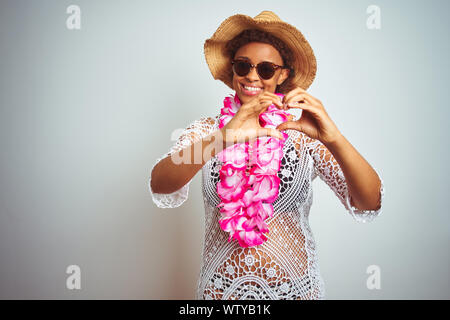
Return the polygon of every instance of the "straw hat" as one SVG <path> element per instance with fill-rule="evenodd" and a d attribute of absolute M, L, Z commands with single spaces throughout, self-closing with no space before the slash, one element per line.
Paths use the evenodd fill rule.
<path fill-rule="evenodd" d="M 268 32 L 280 39 L 290 48 L 293 53 L 293 65 L 291 66 L 294 70 L 293 83 L 306 90 L 314 80 L 317 68 L 316 59 L 312 49 L 309 44 L 300 31 L 291 25 L 283 21 L 274 13 L 270 11 L 263 11 L 253 18 L 247 15 L 237 14 L 230 17 L 223 21 L 212 37 L 206 40 L 204 44 L 204 52 L 207 63 L 214 79 L 223 81 L 229 87 L 234 90 L 232 83 L 233 72 L 230 58 L 227 54 L 225 48 L 226 43 L 246 29 L 257 29 Z"/>

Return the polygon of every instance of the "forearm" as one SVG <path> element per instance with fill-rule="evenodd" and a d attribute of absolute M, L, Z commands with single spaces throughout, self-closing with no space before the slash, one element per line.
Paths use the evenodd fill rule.
<path fill-rule="evenodd" d="M 195 142 L 189 146 L 161 160 L 153 169 L 151 175 L 151 188 L 154 193 L 171 193 L 179 189 L 192 179 L 195 175 L 211 158 L 224 149 L 225 145 L 221 129 L 216 131 L 205 137 Z"/>
<path fill-rule="evenodd" d="M 351 204 L 355 207 L 361 210 L 375 210 L 379 208 L 380 192 L 381 182 L 376 172 L 343 135 L 341 135 L 333 142 L 325 145 L 333 155 L 344 173 L 349 193 L 352 200 Z"/>

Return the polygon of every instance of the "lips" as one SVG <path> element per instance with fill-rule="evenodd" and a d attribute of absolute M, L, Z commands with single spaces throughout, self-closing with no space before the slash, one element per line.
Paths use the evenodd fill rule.
<path fill-rule="evenodd" d="M 243 94 L 250 95 L 255 95 L 259 93 L 259 91 L 260 93 L 262 89 L 261 87 L 253 86 L 243 85 L 245 84 L 240 83 L 242 90 L 245 93 Z M 246 86 L 250 88 L 257 88 L 260 90 L 249 90 L 244 87 Z"/>
<path fill-rule="evenodd" d="M 253 88 L 258 88 L 263 89 L 261 87 L 257 86 L 248 85 L 241 83 L 240 83 L 243 88 L 245 86 Z"/>

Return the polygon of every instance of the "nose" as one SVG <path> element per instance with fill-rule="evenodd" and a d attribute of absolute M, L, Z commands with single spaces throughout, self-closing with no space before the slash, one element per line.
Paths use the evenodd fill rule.
<path fill-rule="evenodd" d="M 246 76 L 248 80 L 254 82 L 254 81 L 258 81 L 259 80 L 259 76 L 257 72 L 256 67 L 251 67 L 250 72 L 246 75 L 248 76 Z"/>

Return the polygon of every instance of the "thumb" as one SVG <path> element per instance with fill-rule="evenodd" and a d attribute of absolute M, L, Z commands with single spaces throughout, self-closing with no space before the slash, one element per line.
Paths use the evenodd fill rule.
<path fill-rule="evenodd" d="M 286 130 L 288 129 L 301 130 L 300 126 L 297 122 L 293 121 L 287 121 L 282 123 L 275 128 L 278 130 Z"/>
<path fill-rule="evenodd" d="M 284 138 L 284 137 L 280 131 L 276 129 L 270 128 L 264 128 L 265 130 L 264 129 L 266 135 L 270 136 L 283 140 Z"/>

